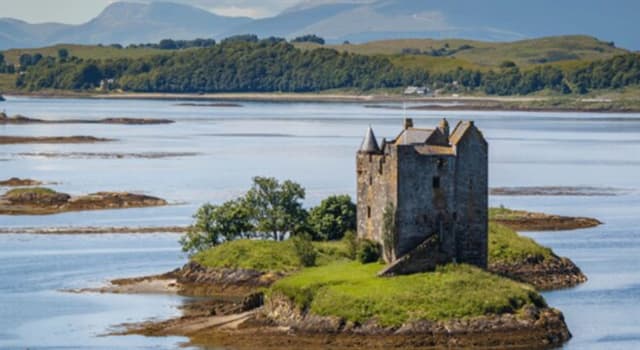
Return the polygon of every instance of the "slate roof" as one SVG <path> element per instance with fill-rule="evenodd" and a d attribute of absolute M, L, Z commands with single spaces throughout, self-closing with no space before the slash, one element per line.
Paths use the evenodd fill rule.
<path fill-rule="evenodd" d="M 372 128 L 370 127 L 369 127 L 366 134 L 364 139 L 360 148 L 360 152 L 367 153 L 379 153 L 380 149 L 378 144 L 374 133 Z"/>

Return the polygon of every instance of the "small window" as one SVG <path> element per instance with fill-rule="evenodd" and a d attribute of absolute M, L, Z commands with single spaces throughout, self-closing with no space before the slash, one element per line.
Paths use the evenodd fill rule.
<path fill-rule="evenodd" d="M 440 177 L 436 176 L 434 176 L 432 181 L 433 183 L 433 188 L 435 189 L 439 189 L 441 184 L 440 183 Z"/>
<path fill-rule="evenodd" d="M 370 174 L 369 179 L 369 185 L 372 185 L 373 183 L 373 178 Z"/>
<path fill-rule="evenodd" d="M 442 158 L 439 158 L 437 161 L 437 165 L 438 169 L 442 169 L 446 164 L 446 160 Z"/>
<path fill-rule="evenodd" d="M 367 217 L 370 218 L 371 218 L 371 208 L 369 205 L 367 208 Z"/>

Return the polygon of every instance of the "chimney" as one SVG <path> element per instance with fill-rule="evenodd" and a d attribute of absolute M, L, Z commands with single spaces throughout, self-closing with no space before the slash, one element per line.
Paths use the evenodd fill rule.
<path fill-rule="evenodd" d="M 405 118 L 404 121 L 404 129 L 414 128 L 412 127 L 414 126 L 412 118 Z"/>

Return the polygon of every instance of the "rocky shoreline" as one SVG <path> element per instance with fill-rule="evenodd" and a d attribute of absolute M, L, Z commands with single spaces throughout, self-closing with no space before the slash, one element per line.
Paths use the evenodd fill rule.
<path fill-rule="evenodd" d="M 514 280 L 532 285 L 539 290 L 554 290 L 570 288 L 587 281 L 587 277 L 582 272 L 579 267 L 568 258 L 560 257 L 554 255 L 551 259 L 541 259 L 538 257 L 528 257 L 522 261 L 507 263 L 490 263 L 488 269 L 492 272 L 497 274 Z"/>
<path fill-rule="evenodd" d="M 482 347 L 547 349 L 556 347 L 569 340 L 571 336 L 561 312 L 543 305 L 526 307 L 523 312 L 434 322 L 426 321 L 410 322 L 399 327 L 383 327 L 373 321 L 362 324 L 351 323 L 336 317 L 320 317 L 299 309 L 291 300 L 280 295 L 265 297 L 260 290 L 284 276 L 249 270 L 206 268 L 192 261 L 180 269 L 161 275 L 137 278 L 115 280 L 108 286 L 102 288 L 81 290 L 77 292 L 126 293 L 175 293 L 187 296 L 216 296 L 212 299 L 203 299 L 185 304 L 181 317 L 158 322 L 154 321 L 121 325 L 122 331 L 116 334 L 133 334 L 151 336 L 188 336 L 193 344 L 203 345 L 232 346 L 236 348 L 277 348 L 282 342 L 298 346 L 324 348 L 328 345 L 339 347 L 362 346 L 377 348 L 393 347 L 412 348 L 437 347 Z"/>
<path fill-rule="evenodd" d="M 155 197 L 145 195 L 122 192 L 100 192 L 82 196 L 71 197 L 69 194 L 57 192 L 46 188 L 20 188 L 9 191 L 0 197 L 0 214 L 5 215 L 42 215 L 55 214 L 64 212 L 93 210 L 116 209 L 158 206 L 163 206 L 168 204 L 165 200 Z"/>

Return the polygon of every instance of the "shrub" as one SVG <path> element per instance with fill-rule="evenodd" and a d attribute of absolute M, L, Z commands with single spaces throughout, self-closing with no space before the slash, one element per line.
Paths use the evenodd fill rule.
<path fill-rule="evenodd" d="M 310 267 L 315 265 L 317 256 L 317 252 L 312 243 L 310 236 L 306 235 L 298 235 L 291 238 L 294 245 L 295 252 L 302 266 L 306 267 Z"/>
<path fill-rule="evenodd" d="M 347 250 L 347 254 L 350 259 L 355 260 L 357 256 L 358 250 L 358 242 L 356 233 L 353 231 L 349 231 L 344 235 L 343 240 L 346 244 Z"/>
<path fill-rule="evenodd" d="M 366 264 L 376 262 L 380 260 L 381 254 L 381 250 L 380 245 L 376 242 L 369 240 L 361 240 L 358 245 L 358 259 L 361 263 Z"/>

